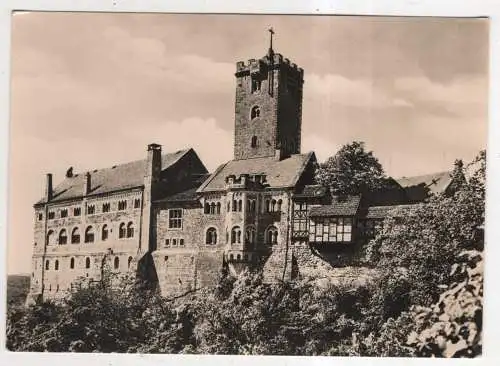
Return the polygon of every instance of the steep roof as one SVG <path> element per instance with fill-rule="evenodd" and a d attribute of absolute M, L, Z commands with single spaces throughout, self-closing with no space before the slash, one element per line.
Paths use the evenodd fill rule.
<path fill-rule="evenodd" d="M 334 197 L 331 204 L 322 206 L 312 207 L 309 213 L 309 217 L 328 216 L 353 216 L 357 214 L 358 209 L 360 205 L 361 195 L 356 196 L 338 197 Z"/>
<path fill-rule="evenodd" d="M 113 167 L 89 171 L 91 175 L 91 195 L 105 193 L 142 186 L 144 182 L 144 176 L 146 169 L 146 159 L 131 162 L 113 166 Z M 80 174 L 75 174 L 71 177 L 67 177 L 58 185 L 53 190 L 53 197 L 51 202 L 55 202 L 75 198 L 82 197 L 83 189 L 85 178 L 85 171 Z M 162 171 L 166 170 L 178 161 L 192 149 L 185 149 L 172 153 L 162 154 Z M 46 198 L 42 198 L 37 204 L 44 203 Z"/>
<path fill-rule="evenodd" d="M 428 188 L 430 192 L 435 194 L 444 192 L 451 182 L 452 180 L 451 175 L 451 171 L 444 171 L 446 172 L 441 172 L 418 176 L 408 177 L 402 177 L 395 180 L 404 188 L 408 188 L 420 186 Z"/>
<path fill-rule="evenodd" d="M 160 199 L 155 200 L 154 202 L 170 202 L 174 203 L 187 202 L 193 202 L 198 200 L 199 194 L 197 190 L 200 186 L 210 175 L 208 174 L 202 174 L 198 176 L 193 176 L 191 180 L 187 182 L 183 182 L 182 188 L 167 196 Z"/>
<path fill-rule="evenodd" d="M 262 174 L 266 175 L 266 181 L 271 188 L 283 188 L 294 187 L 310 161 L 315 158 L 314 153 L 312 152 L 305 154 L 296 154 L 281 160 L 277 160 L 273 157 L 266 157 L 237 160 L 232 160 L 220 166 L 216 170 L 202 185 L 197 192 L 208 192 L 221 191 L 225 189 L 225 180 L 227 176 L 232 175 L 238 176 L 241 174 Z"/>

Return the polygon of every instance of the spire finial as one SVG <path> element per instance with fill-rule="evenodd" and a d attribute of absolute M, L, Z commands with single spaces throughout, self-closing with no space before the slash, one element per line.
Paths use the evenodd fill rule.
<path fill-rule="evenodd" d="M 272 44 L 273 40 L 273 36 L 275 33 L 272 27 L 271 26 L 268 30 L 270 34 L 270 41 L 269 54 L 270 56 L 273 55 L 273 48 Z"/>

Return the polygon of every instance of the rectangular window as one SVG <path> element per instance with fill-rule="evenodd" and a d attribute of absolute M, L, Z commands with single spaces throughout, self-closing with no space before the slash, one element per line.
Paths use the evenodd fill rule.
<path fill-rule="evenodd" d="M 134 208 L 140 208 L 141 202 L 141 200 L 139 199 L 135 199 L 134 202 Z"/>
<path fill-rule="evenodd" d="M 169 212 L 169 228 L 182 228 L 182 209 L 170 209 Z"/>
<path fill-rule="evenodd" d="M 172 246 L 177 246 L 177 239 L 173 239 L 172 242 Z"/>
<path fill-rule="evenodd" d="M 336 218 L 319 218 L 311 221 L 310 226 L 310 241 L 315 242 L 350 242 L 352 239 L 352 218 L 348 217 L 340 217 Z"/>
<path fill-rule="evenodd" d="M 68 210 L 66 209 L 62 209 L 60 212 L 60 217 L 63 218 L 67 217 L 68 215 Z"/>
<path fill-rule="evenodd" d="M 43 214 L 42 213 L 38 213 L 38 221 L 41 221 L 43 218 Z"/>
<path fill-rule="evenodd" d="M 119 201 L 118 204 L 118 210 L 125 210 L 127 207 L 127 201 Z"/>
<path fill-rule="evenodd" d="M 76 207 L 74 208 L 73 209 L 73 216 L 80 216 L 81 214 L 81 209 L 80 207 Z"/>
<path fill-rule="evenodd" d="M 54 219 L 55 217 L 55 213 L 52 211 L 48 213 L 48 219 Z"/>
<path fill-rule="evenodd" d="M 179 246 L 184 246 L 184 239 L 180 238 L 182 239 L 179 239 Z"/>
<path fill-rule="evenodd" d="M 170 239 L 165 239 L 165 246 L 168 246 L 166 247 L 170 246 Z"/>

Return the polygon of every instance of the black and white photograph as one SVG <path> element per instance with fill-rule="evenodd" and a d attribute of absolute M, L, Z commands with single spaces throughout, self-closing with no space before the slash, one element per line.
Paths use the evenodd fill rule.
<path fill-rule="evenodd" d="M 58 12 L 20 11 L 12 13 L 11 28 L 6 284 L 6 348 L 13 352 L 57 352 L 161 354 L 411 357 L 475 358 L 483 355 L 483 295 L 489 88 L 489 19 L 485 17 L 434 17 L 376 16 Z"/>

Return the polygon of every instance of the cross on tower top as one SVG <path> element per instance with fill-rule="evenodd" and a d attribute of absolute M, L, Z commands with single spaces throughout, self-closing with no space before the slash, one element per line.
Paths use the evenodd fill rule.
<path fill-rule="evenodd" d="M 272 27 L 271 26 L 268 30 L 270 34 L 270 41 L 269 54 L 270 56 L 273 55 L 273 48 L 272 44 L 273 40 L 273 36 L 275 33 Z"/>

